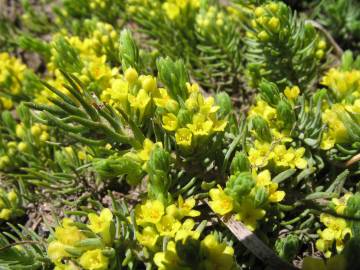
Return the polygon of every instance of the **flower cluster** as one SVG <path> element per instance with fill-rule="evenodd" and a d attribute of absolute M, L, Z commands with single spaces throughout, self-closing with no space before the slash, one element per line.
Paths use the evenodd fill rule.
<path fill-rule="evenodd" d="M 83 38 L 78 36 L 64 36 L 64 33 L 59 33 L 55 35 L 49 45 L 51 49 L 51 53 L 50 60 L 47 64 L 47 68 L 50 73 L 46 81 L 52 86 L 69 96 L 68 90 L 63 85 L 67 83 L 60 69 L 66 69 L 79 78 L 83 84 L 90 85 L 94 91 L 99 92 L 110 86 L 110 82 L 112 78 L 119 75 L 118 69 L 109 67 L 108 62 L 116 57 L 117 59 L 118 45 L 118 34 L 111 25 L 106 23 L 89 21 L 88 26 L 90 33 L 87 37 Z M 56 94 L 46 88 L 42 88 L 36 96 L 35 101 L 41 104 L 49 104 L 49 98 L 57 98 Z M 67 55 L 68 59 L 64 59 L 64 54 Z"/>
<path fill-rule="evenodd" d="M 250 163 L 255 168 L 262 168 L 268 166 L 273 166 L 284 169 L 290 168 L 295 169 L 303 169 L 307 167 L 307 161 L 304 157 L 305 151 L 305 147 L 296 147 L 292 146 L 293 140 L 291 133 L 291 129 L 295 123 L 294 108 L 301 89 L 296 86 L 292 87 L 286 87 L 284 91 L 285 96 L 280 99 L 273 95 L 274 106 L 259 97 L 255 105 L 250 108 L 248 115 L 250 130 L 254 138 L 248 152 Z"/>
<path fill-rule="evenodd" d="M 175 241 L 186 239 L 187 237 L 191 237 L 198 239 L 200 235 L 200 231 L 194 230 L 195 222 L 192 218 L 185 218 L 188 217 L 196 217 L 200 215 L 199 211 L 192 209 L 195 205 L 195 199 L 189 198 L 185 200 L 179 195 L 178 202 L 166 206 L 161 202 L 157 200 L 148 200 L 143 203 L 136 206 L 135 211 L 135 220 L 139 230 L 136 233 L 137 239 L 141 245 L 154 252 L 161 250 L 161 244 L 164 237 L 166 237 Z"/>
<path fill-rule="evenodd" d="M 153 115 L 154 109 L 154 98 L 160 94 L 165 89 L 158 89 L 156 80 L 157 79 L 150 75 L 143 75 L 139 76 L 137 72 L 134 68 L 130 68 L 125 71 L 123 76 L 119 75 L 111 79 L 109 87 L 102 92 L 101 96 L 101 100 L 111 105 L 115 108 L 122 111 L 131 117 L 134 122 L 140 124 L 144 122 L 144 119 L 148 119 L 148 117 Z"/>
<path fill-rule="evenodd" d="M 263 77 L 282 86 L 291 85 L 298 85 L 301 87 L 308 87 L 308 83 L 312 81 L 313 77 L 312 72 L 316 71 L 319 66 L 319 64 L 326 54 L 326 42 L 318 36 L 313 26 L 309 23 L 296 20 L 296 14 L 293 14 L 289 7 L 281 2 L 267 1 L 259 6 L 251 5 L 249 14 L 252 14 L 244 21 L 248 25 L 246 35 L 249 44 L 248 55 L 249 62 L 247 67 L 247 71 L 251 84 L 257 86 L 261 81 Z M 302 64 L 307 63 L 314 63 L 310 70 L 302 70 L 298 64 L 299 59 Z M 276 66 L 276 73 L 272 70 Z"/>
<path fill-rule="evenodd" d="M 10 55 L 9 53 L 4 52 L 0 54 L 0 64 L 1 62 L 0 71 L 0 85 L 1 91 L 0 102 L 2 109 L 11 109 L 13 106 L 13 102 L 11 98 L 13 96 L 20 95 L 22 91 L 22 84 L 24 79 L 26 67 L 20 60 Z"/>
<path fill-rule="evenodd" d="M 198 31 L 202 33 L 211 32 L 214 34 L 218 32 L 220 33 L 222 29 L 222 27 L 224 27 L 226 32 L 226 28 L 230 27 L 228 20 L 231 20 L 231 17 L 225 16 L 224 12 L 219 10 L 214 6 L 210 6 L 206 12 L 201 13 L 200 12 L 196 18 L 197 28 L 198 26 Z"/>
<path fill-rule="evenodd" d="M 7 221 L 17 216 L 19 216 L 24 213 L 23 212 L 20 208 L 21 202 L 19 197 L 17 193 L 13 190 L 7 192 L 4 190 L 0 188 L 0 221 Z"/>
<path fill-rule="evenodd" d="M 233 175 L 231 175 L 226 184 L 225 189 L 222 189 L 220 185 L 216 188 L 211 189 L 209 193 L 211 200 L 209 204 L 213 211 L 221 215 L 231 214 L 235 214 L 235 219 L 239 220 L 245 224 L 250 230 L 254 231 L 257 227 L 257 221 L 263 218 L 266 213 L 265 209 L 267 208 L 269 203 L 277 203 L 283 201 L 286 192 L 278 190 L 278 184 L 271 180 L 271 174 L 269 170 L 264 170 L 258 173 L 254 170 L 252 174 L 249 172 L 242 172 L 238 169 L 236 169 Z M 235 160 L 247 159 L 239 153 Z"/>
<path fill-rule="evenodd" d="M 52 262 L 56 265 L 55 270 L 70 269 L 77 269 L 94 270 L 105 270 L 110 267 L 113 254 L 112 244 L 114 239 L 114 229 L 113 216 L 110 210 L 106 208 L 101 211 L 100 215 L 93 213 L 88 214 L 89 224 L 86 225 L 77 223 L 69 218 L 64 218 L 60 226 L 55 229 L 54 235 L 50 238 L 50 242 L 48 246 L 48 255 Z"/>
<path fill-rule="evenodd" d="M 201 93 L 197 84 L 193 84 L 187 83 L 187 93 L 185 94 L 186 98 L 181 103 L 173 98 L 166 89 L 160 89 L 160 95 L 154 99 L 156 106 L 161 110 L 160 112 L 162 116 L 162 127 L 167 131 L 174 135 L 177 145 L 186 150 L 199 148 L 198 147 L 205 144 L 211 136 L 224 131 L 227 124 L 227 120 L 217 116 L 217 111 L 221 108 L 215 104 L 215 99 L 211 96 L 204 98 L 203 94 Z"/>
<path fill-rule="evenodd" d="M 194 10 L 198 9 L 200 5 L 200 1 L 198 0 L 166 0 L 162 5 L 162 7 L 165 12 L 165 13 L 170 20 L 175 20 L 178 18 L 182 19 L 181 18 L 183 14 L 187 14 L 185 13 L 190 11 L 188 10 Z"/>
<path fill-rule="evenodd" d="M 340 253 L 344 248 L 346 239 L 348 239 L 351 235 L 351 230 L 347 223 L 345 219 L 332 216 L 328 214 L 322 213 L 320 216 L 320 220 L 326 227 L 326 228 L 317 232 L 320 238 L 316 242 L 316 248 L 324 253 L 325 257 L 329 258 L 332 254 L 333 250 L 333 246 L 335 246 L 336 253 Z"/>
<path fill-rule="evenodd" d="M 216 236 L 211 234 L 200 240 L 202 230 L 203 226 L 200 225 L 195 229 L 196 222 L 191 218 L 201 215 L 199 211 L 192 209 L 195 205 L 195 199 L 191 198 L 184 200 L 180 195 L 177 202 L 166 206 L 161 202 L 157 200 L 148 200 L 141 204 L 136 206 L 135 211 L 135 220 L 138 226 L 136 233 L 137 241 L 144 247 L 153 254 L 153 260 L 158 269 L 177 269 L 180 267 L 201 267 L 198 269 L 231 269 L 234 263 L 233 255 L 235 251 L 225 243 L 220 243 Z M 168 240 L 163 247 L 164 238 Z"/>
<path fill-rule="evenodd" d="M 10 167 L 15 165 L 15 161 L 18 153 L 28 153 L 34 151 L 34 147 L 40 148 L 45 145 L 46 141 L 50 140 L 50 135 L 48 132 L 48 127 L 42 124 L 36 123 L 27 127 L 22 123 L 20 123 L 15 126 L 13 131 L 15 136 L 13 140 L 9 140 L 3 145 L 2 150 L 0 156 L 0 169 L 7 171 Z"/>
<path fill-rule="evenodd" d="M 322 80 L 322 84 L 329 88 L 329 94 L 332 98 L 333 103 L 325 103 L 323 106 L 322 118 L 327 127 L 322 139 L 322 149 L 327 150 L 333 148 L 335 144 L 348 144 L 358 140 L 358 134 L 357 130 L 360 125 L 360 122 L 357 116 L 360 112 L 360 71 L 358 70 L 344 71 L 332 68 L 325 75 Z"/>
<path fill-rule="evenodd" d="M 210 234 L 200 241 L 196 238 L 187 238 L 183 240 L 173 241 L 169 241 L 166 246 L 166 249 L 162 252 L 155 253 L 154 261 L 159 270 L 182 269 L 206 269 L 213 270 L 220 269 L 229 270 L 234 268 L 234 249 L 225 243 L 220 243 L 215 235 Z"/>

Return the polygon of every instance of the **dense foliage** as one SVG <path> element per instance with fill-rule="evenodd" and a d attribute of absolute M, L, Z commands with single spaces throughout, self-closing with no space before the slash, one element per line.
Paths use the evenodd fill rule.
<path fill-rule="evenodd" d="M 32 269 L 79 270 L 133 269 L 188 270 L 272 269 L 337 270 L 360 269 L 360 57 L 360 5 L 355 1 L 333 0 L 303 1 L 129 0 L 34 1 L 25 0 L 0 6 L 0 270 Z"/>

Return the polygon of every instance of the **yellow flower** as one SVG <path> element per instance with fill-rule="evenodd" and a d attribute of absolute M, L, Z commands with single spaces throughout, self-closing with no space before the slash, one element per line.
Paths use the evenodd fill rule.
<path fill-rule="evenodd" d="M 129 84 L 128 82 L 121 79 L 112 79 L 110 82 L 111 86 L 103 91 L 101 95 L 101 100 L 108 103 L 116 108 L 119 108 L 125 111 L 128 98 Z"/>
<path fill-rule="evenodd" d="M 11 99 L 3 97 L 0 97 L 0 100 L 4 109 L 7 110 L 11 109 L 13 107 L 13 103 Z"/>
<path fill-rule="evenodd" d="M 328 136 L 335 140 L 336 143 L 346 143 L 349 138 L 347 129 L 343 122 L 340 120 L 339 115 L 347 112 L 345 110 L 342 104 L 334 104 L 330 109 L 326 109 L 324 113 L 323 111 L 322 118 L 323 122 L 327 125 L 329 129 L 328 132 Z"/>
<path fill-rule="evenodd" d="M 224 243 L 219 243 L 214 235 L 210 234 L 205 237 L 201 242 L 201 246 L 205 253 L 205 269 L 215 269 L 228 270 L 232 269 L 234 262 L 234 257 L 233 259 L 234 251 L 231 246 L 228 246 Z"/>
<path fill-rule="evenodd" d="M 334 198 L 333 197 L 332 202 L 335 206 L 335 210 L 337 214 L 342 215 L 343 215 L 347 205 L 347 202 L 352 195 L 352 193 L 346 193 L 343 197 L 339 198 Z"/>
<path fill-rule="evenodd" d="M 158 268 L 158 270 L 176 269 L 178 265 L 180 260 L 178 256 L 176 251 L 175 242 L 170 240 L 167 244 L 166 249 L 164 252 L 159 252 L 154 255 L 154 259 L 153 259 L 155 264 Z"/>
<path fill-rule="evenodd" d="M 138 232 L 136 232 L 136 237 L 140 244 L 150 249 L 154 249 L 156 245 L 157 240 L 159 236 L 157 232 L 153 227 L 149 226 L 146 226 L 142 231 L 142 233 Z"/>
<path fill-rule="evenodd" d="M 170 113 L 168 113 L 162 117 L 163 123 L 163 128 L 166 130 L 171 131 L 175 131 L 177 128 L 178 123 L 177 122 L 177 118 L 174 114 Z"/>
<path fill-rule="evenodd" d="M 136 97 L 130 94 L 128 95 L 128 99 L 131 107 L 135 109 L 138 109 L 140 115 L 140 119 L 142 119 L 144 115 L 146 109 L 151 99 L 147 92 L 143 89 L 139 89 L 141 90 L 138 92 Z"/>
<path fill-rule="evenodd" d="M 220 108 L 219 106 L 214 106 L 215 101 L 213 97 L 207 97 L 205 100 L 201 94 L 199 94 L 198 102 L 199 104 L 199 108 L 200 114 L 204 115 L 213 114 L 217 112 Z"/>
<path fill-rule="evenodd" d="M 113 240 L 111 234 L 111 228 L 113 216 L 112 212 L 108 208 L 104 208 L 101 212 L 99 216 L 96 214 L 92 213 L 88 214 L 88 218 L 90 222 L 90 225 L 88 225 L 88 228 L 95 233 L 99 233 L 106 244 L 110 244 Z"/>
<path fill-rule="evenodd" d="M 271 146 L 270 143 L 265 142 L 261 142 L 257 140 L 255 140 L 254 145 L 254 147 L 250 148 L 248 155 L 249 160 L 252 166 L 259 167 L 265 167 L 272 158 L 273 158 L 274 154 L 271 150 Z"/>
<path fill-rule="evenodd" d="M 276 109 L 267 104 L 266 102 L 262 100 L 258 100 L 255 106 L 251 107 L 249 111 L 249 117 L 253 116 L 258 115 L 262 117 L 267 121 L 270 123 L 271 122 L 275 120 L 276 120 L 277 113 L 276 115 Z"/>
<path fill-rule="evenodd" d="M 320 215 L 320 220 L 326 227 L 323 231 L 320 230 L 317 232 L 320 237 L 316 242 L 316 248 L 324 253 L 328 259 L 331 255 L 331 248 L 335 241 L 336 250 L 339 254 L 344 248 L 345 243 L 344 240 L 347 235 L 351 235 L 351 230 L 348 226 L 345 219 L 341 218 L 334 217 L 330 215 L 324 213 Z"/>
<path fill-rule="evenodd" d="M 268 199 L 271 202 L 278 202 L 282 201 L 285 196 L 285 192 L 283 191 L 277 191 L 278 187 L 278 184 L 271 181 L 271 177 L 270 172 L 269 170 L 264 170 L 257 175 L 256 180 L 256 185 L 261 187 L 265 187 L 269 194 Z"/>
<path fill-rule="evenodd" d="M 137 205 L 135 209 L 135 213 L 136 223 L 139 225 L 143 225 L 149 223 L 153 224 L 157 224 L 161 219 L 164 214 L 164 206 L 161 201 L 156 200 L 150 201 L 152 200 L 147 200 L 144 204 L 140 205 Z"/>
<path fill-rule="evenodd" d="M 198 93 L 199 91 L 199 85 L 195 83 L 196 84 L 191 84 L 187 82 L 186 85 L 187 89 L 189 94 L 194 93 Z"/>
<path fill-rule="evenodd" d="M 156 225 L 156 227 L 158 231 L 161 236 L 165 236 L 174 237 L 176 233 L 180 228 L 181 227 L 181 223 L 171 215 L 163 215 L 161 219 Z"/>
<path fill-rule="evenodd" d="M 210 134 L 213 124 L 214 123 L 210 120 L 206 120 L 205 116 L 201 114 L 197 114 L 193 116 L 193 119 L 192 124 L 187 124 L 187 126 L 192 133 L 196 136 L 206 136 Z"/>
<path fill-rule="evenodd" d="M 144 161 L 148 161 L 150 159 L 150 155 L 152 151 L 156 146 L 161 147 L 162 147 L 162 143 L 160 142 L 158 142 L 154 144 L 151 140 L 146 138 L 143 143 L 143 149 L 138 152 L 140 153 L 137 154 L 140 159 Z"/>
<path fill-rule="evenodd" d="M 146 92 L 151 93 L 156 91 L 157 87 L 157 83 L 155 78 L 149 75 L 145 76 L 142 76 L 139 78 L 142 84 L 142 87 Z"/>
<path fill-rule="evenodd" d="M 322 136 L 320 148 L 323 150 L 328 150 L 334 147 L 336 141 L 335 140 L 327 131 L 323 133 Z"/>
<path fill-rule="evenodd" d="M 73 221 L 72 220 L 68 218 L 64 218 L 62 221 L 62 226 L 57 227 L 55 230 L 55 236 L 57 240 L 66 245 L 73 246 L 78 242 L 83 239 L 85 239 L 85 237 L 82 233 L 76 226 L 72 225 Z"/>
<path fill-rule="evenodd" d="M 300 90 L 298 86 L 292 86 L 294 87 L 289 88 L 291 87 L 286 87 L 284 91 L 285 96 L 289 99 L 292 100 L 296 99 L 299 95 L 300 94 Z"/>
<path fill-rule="evenodd" d="M 192 135 L 191 131 L 187 128 L 181 128 L 177 130 L 175 134 L 176 143 L 179 145 L 187 147 L 191 145 L 192 139 Z"/>
<path fill-rule="evenodd" d="M 52 241 L 48 246 L 47 253 L 49 257 L 52 262 L 59 262 L 65 257 L 69 256 L 69 254 L 65 251 L 66 245 L 59 241 Z"/>
<path fill-rule="evenodd" d="M 184 217 L 188 216 L 191 217 L 195 217 L 200 215 L 200 212 L 192 209 L 195 206 L 196 202 L 194 198 L 189 198 L 184 201 L 181 195 L 179 195 L 178 200 L 178 207 L 174 204 L 170 205 L 166 208 L 166 213 L 173 216 L 178 219 L 180 220 Z"/>
<path fill-rule="evenodd" d="M 265 210 L 261 209 L 255 208 L 253 202 L 249 200 L 244 200 L 241 204 L 239 208 L 238 212 L 235 217 L 235 219 L 236 219 L 244 223 L 244 224 L 249 230 L 253 231 L 256 229 L 257 225 L 257 221 L 263 218 L 266 214 Z"/>
<path fill-rule="evenodd" d="M 193 229 L 195 225 L 195 224 L 194 220 L 190 219 L 187 219 L 181 226 L 181 227 L 176 233 L 175 237 L 175 241 L 183 240 L 184 241 L 189 237 L 190 237 L 197 240 L 200 236 L 200 232 Z"/>
<path fill-rule="evenodd" d="M 76 226 L 72 225 L 73 221 L 67 217 L 62 220 L 62 225 L 57 227 L 54 234 L 56 239 L 49 244 L 47 252 L 50 259 L 54 262 L 59 262 L 65 257 L 70 255 L 66 252 L 66 248 L 74 246 L 78 242 L 86 238 L 82 233 Z"/>
<path fill-rule="evenodd" d="M 233 210 L 233 199 L 224 192 L 222 188 L 218 185 L 218 188 L 211 189 L 209 192 L 209 195 L 212 200 L 213 201 L 209 201 L 209 204 L 213 211 L 221 215 L 225 215 L 229 213 Z"/>
<path fill-rule="evenodd" d="M 93 250 L 89 250 L 87 251 L 80 257 L 79 262 L 82 267 L 87 270 L 106 270 L 108 269 L 109 259 L 105 256 L 103 255 L 101 250 L 99 249 L 95 249 Z"/>
<path fill-rule="evenodd" d="M 274 160 L 277 166 L 280 166 L 294 168 L 302 169 L 306 168 L 307 164 L 307 162 L 303 157 L 303 156 L 305 152 L 305 148 L 302 147 L 295 149 L 291 147 L 288 149 L 283 145 L 276 145 L 274 148 Z"/>
<path fill-rule="evenodd" d="M 333 92 L 339 100 L 343 98 L 347 95 L 354 91 L 359 91 L 360 89 L 360 71 L 356 70 L 348 71 L 342 71 L 333 68 L 328 71 L 324 77 L 323 76 L 322 84 L 328 86 Z"/>
<path fill-rule="evenodd" d="M 172 3 L 164 3 L 162 6 L 163 9 L 170 20 L 174 20 L 178 17 L 180 13 L 180 9 L 176 4 Z"/>

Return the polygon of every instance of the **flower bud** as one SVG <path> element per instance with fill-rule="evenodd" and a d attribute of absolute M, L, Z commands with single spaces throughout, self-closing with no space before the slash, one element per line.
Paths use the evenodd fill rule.
<path fill-rule="evenodd" d="M 280 93 L 278 88 L 275 84 L 263 79 L 260 84 L 259 86 L 260 88 L 260 92 L 262 99 L 268 103 L 269 105 L 276 106 L 280 99 Z"/>
<path fill-rule="evenodd" d="M 232 110 L 232 104 L 230 96 L 226 93 L 225 92 L 221 92 L 217 94 L 215 98 L 216 102 L 216 103 L 220 108 L 218 112 L 218 116 L 221 118 L 229 114 Z"/>
<path fill-rule="evenodd" d="M 275 248 L 278 255 L 283 259 L 287 261 L 292 261 L 295 256 L 298 252 L 300 246 L 300 242 L 298 237 L 295 235 L 290 234 L 286 236 L 286 237 L 278 239 L 275 244 Z"/>
<path fill-rule="evenodd" d="M 187 110 L 184 109 L 180 109 L 177 115 L 178 122 L 178 126 L 184 126 L 189 123 L 190 123 L 192 119 L 191 117 L 191 113 Z"/>
<path fill-rule="evenodd" d="M 142 82 L 142 87 L 145 91 L 150 92 L 152 92 L 156 90 L 157 86 L 156 79 L 154 77 L 150 76 L 146 76 Z"/>
<path fill-rule="evenodd" d="M 257 7 L 254 12 L 256 17 L 258 17 L 262 16 L 265 12 L 264 8 L 260 7 Z"/>
<path fill-rule="evenodd" d="M 170 155 L 167 151 L 162 148 L 158 147 L 155 147 L 152 151 L 150 156 L 150 160 L 148 162 L 148 167 L 150 167 L 152 171 L 160 170 L 166 172 L 170 171 L 169 170 L 170 159 Z"/>
<path fill-rule="evenodd" d="M 279 29 L 280 22 L 278 18 L 277 17 L 273 17 L 269 20 L 268 25 L 268 26 L 273 32 L 277 32 Z"/>
<path fill-rule="evenodd" d="M 272 138 L 272 137 L 269 126 L 265 119 L 264 119 L 260 116 L 256 116 L 252 118 L 250 124 L 250 129 L 254 130 L 256 134 L 256 135 L 260 140 L 268 142 L 271 142 Z"/>
<path fill-rule="evenodd" d="M 19 124 L 17 125 L 16 126 L 16 136 L 20 138 L 24 138 L 26 133 L 25 134 L 25 129 L 23 125 Z"/>
<path fill-rule="evenodd" d="M 17 149 L 18 147 L 18 151 L 23 152 L 24 152 L 28 150 L 28 144 L 25 142 L 21 142 L 19 143 Z"/>
<path fill-rule="evenodd" d="M 7 197 L 10 202 L 15 203 L 17 199 L 17 195 L 15 191 L 14 190 L 10 191 L 7 195 Z"/>
<path fill-rule="evenodd" d="M 250 162 L 249 161 L 246 154 L 243 152 L 237 152 L 234 157 L 231 163 L 230 170 L 231 175 L 234 175 L 238 173 L 245 172 L 250 172 L 251 170 Z"/>
<path fill-rule="evenodd" d="M 138 78 L 138 74 L 136 70 L 133 68 L 129 68 L 125 71 L 124 75 L 127 82 L 131 84 L 135 82 Z"/>
<path fill-rule="evenodd" d="M 42 130 L 41 129 L 39 126 L 40 125 L 33 125 L 31 128 L 31 133 L 34 137 L 38 137 L 41 133 Z"/>
<path fill-rule="evenodd" d="M 327 45 L 325 41 L 324 40 L 320 40 L 317 45 L 317 48 L 320 49 L 325 49 Z"/>
<path fill-rule="evenodd" d="M 276 108 L 278 117 L 284 124 L 285 127 L 287 128 L 291 128 L 293 125 L 295 121 L 296 117 L 295 118 L 295 113 L 290 103 L 285 100 L 280 100 Z"/>
<path fill-rule="evenodd" d="M 242 197 L 250 193 L 251 189 L 254 187 L 255 183 L 250 172 L 242 172 L 231 176 L 226 184 L 226 188 L 224 190 L 227 194 L 231 196 L 234 200 L 239 201 L 243 198 Z"/>
<path fill-rule="evenodd" d="M 5 220 L 9 220 L 11 216 L 12 212 L 11 209 L 9 209 L 5 208 L 1 210 L 0 213 L 0 221 L 1 219 Z"/>
<path fill-rule="evenodd" d="M 322 59 L 323 58 L 325 53 L 324 52 L 322 49 L 320 49 L 316 51 L 315 55 L 317 59 Z"/>
<path fill-rule="evenodd" d="M 268 4 L 268 8 L 274 13 L 276 13 L 278 11 L 279 7 L 279 5 L 277 4 L 278 3 L 272 2 Z"/>

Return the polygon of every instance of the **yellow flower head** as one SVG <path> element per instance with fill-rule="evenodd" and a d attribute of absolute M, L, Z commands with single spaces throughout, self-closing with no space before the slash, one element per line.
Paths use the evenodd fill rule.
<path fill-rule="evenodd" d="M 170 113 L 167 113 L 169 114 L 165 114 L 162 118 L 163 122 L 163 128 L 166 130 L 171 131 L 175 131 L 177 129 L 178 123 L 177 118 L 174 114 Z"/>
<path fill-rule="evenodd" d="M 200 212 L 192 209 L 195 206 L 196 202 L 194 198 L 189 198 L 184 201 L 181 195 L 179 195 L 178 200 L 178 206 L 176 206 L 176 204 L 169 205 L 166 209 L 166 213 L 180 220 L 184 217 L 195 217 L 200 215 Z"/>
<path fill-rule="evenodd" d="M 345 239 L 347 235 L 351 235 L 351 230 L 347 223 L 345 219 L 332 216 L 328 214 L 320 214 L 320 221 L 327 227 L 323 230 L 320 230 L 317 232 L 320 237 L 316 242 L 316 248 L 324 253 L 325 257 L 329 258 L 332 254 L 331 249 L 335 242 L 336 250 L 339 254 L 344 248 L 345 244 Z"/>
<path fill-rule="evenodd" d="M 192 141 L 192 135 L 191 131 L 187 128 L 180 128 L 176 131 L 175 135 L 176 143 L 179 145 L 187 147 L 191 145 Z"/>
<path fill-rule="evenodd" d="M 99 249 L 95 249 L 93 250 L 89 250 L 87 251 L 80 257 L 79 262 L 82 267 L 87 270 L 104 270 L 108 269 L 109 259 L 105 256 L 103 255 L 101 250 Z"/>
<path fill-rule="evenodd" d="M 289 99 L 292 100 L 296 99 L 299 95 L 300 94 L 300 90 L 298 86 L 292 86 L 294 87 L 289 88 L 291 87 L 286 87 L 284 91 L 285 96 Z"/>
<path fill-rule="evenodd" d="M 237 213 L 235 217 L 238 220 L 244 223 L 244 224 L 249 230 L 254 231 L 257 227 L 257 221 L 263 218 L 266 214 L 265 210 L 261 209 L 255 208 L 253 202 L 249 200 L 244 200 L 241 204 Z"/>
<path fill-rule="evenodd" d="M 156 245 L 157 240 L 159 236 L 159 235 L 155 228 L 154 228 L 150 226 L 146 226 L 142 231 L 142 233 L 136 232 L 136 237 L 140 244 L 150 249 L 154 249 Z"/>
<path fill-rule="evenodd" d="M 264 170 L 257 175 L 256 180 L 256 185 L 261 187 L 265 187 L 269 194 L 268 199 L 271 202 L 278 202 L 282 201 L 285 196 L 285 192 L 283 191 L 277 191 L 278 187 L 278 184 L 271 181 L 271 175 L 269 170 Z"/>
<path fill-rule="evenodd" d="M 174 237 L 176 233 L 180 228 L 181 227 L 181 223 L 171 215 L 164 215 L 156 225 L 156 227 L 161 236 L 165 236 Z"/>
<path fill-rule="evenodd" d="M 213 126 L 213 122 L 210 120 L 206 120 L 205 116 L 202 114 L 197 114 L 193 116 L 193 119 L 192 124 L 187 124 L 187 126 L 192 133 L 196 136 L 205 136 L 209 135 Z"/>
<path fill-rule="evenodd" d="M 209 195 L 212 200 L 213 201 L 209 201 L 209 204 L 213 211 L 221 215 L 225 215 L 229 213 L 233 210 L 233 201 L 232 197 L 228 196 L 220 186 L 218 184 L 218 188 L 211 189 L 209 192 Z"/>
<path fill-rule="evenodd" d="M 144 118 L 143 117 L 148 104 L 149 104 L 151 99 L 147 92 L 143 89 L 139 89 L 141 90 L 138 92 L 136 97 L 130 94 L 128 95 L 128 99 L 131 107 L 138 110 L 140 115 L 140 119 Z"/>
<path fill-rule="evenodd" d="M 90 220 L 90 225 L 88 225 L 88 228 L 94 232 L 100 234 L 106 244 L 110 244 L 113 240 L 111 236 L 111 228 L 113 216 L 112 212 L 108 208 L 104 208 L 101 212 L 99 216 L 96 214 L 92 213 L 88 214 L 89 222 Z"/>
<path fill-rule="evenodd" d="M 136 206 L 135 210 L 135 214 L 136 222 L 138 225 L 142 225 L 150 223 L 153 224 L 157 224 L 161 219 L 164 214 L 165 211 L 164 206 L 161 201 L 155 200 L 147 200 L 144 204 L 138 205 Z"/>
<path fill-rule="evenodd" d="M 155 254 L 154 259 L 153 259 L 155 264 L 158 268 L 158 270 L 164 270 L 177 269 L 180 260 L 177 254 L 176 249 L 175 242 L 170 240 L 167 244 L 166 249 L 164 252 L 159 252 Z"/>
<path fill-rule="evenodd" d="M 151 153 L 154 148 L 157 147 L 162 147 L 162 143 L 160 142 L 158 142 L 154 144 L 151 140 L 146 138 L 143 143 L 143 149 L 138 152 L 140 153 L 137 154 L 140 159 L 144 161 L 148 161 L 150 158 Z"/>
<path fill-rule="evenodd" d="M 189 237 L 191 237 L 193 239 L 199 239 L 200 235 L 200 232 L 193 229 L 195 225 L 195 223 L 193 219 L 186 219 L 179 230 L 176 233 L 175 237 L 175 241 L 179 241 L 180 240 L 184 241 Z"/>
<path fill-rule="evenodd" d="M 224 243 L 219 243 L 214 235 L 210 234 L 205 237 L 201 242 L 201 246 L 205 253 L 205 260 L 204 264 L 206 265 L 206 269 L 217 269 L 228 270 L 232 269 L 234 262 L 234 249 L 230 246 L 229 246 Z"/>
<path fill-rule="evenodd" d="M 62 221 L 62 226 L 57 227 L 55 230 L 55 236 L 57 240 L 66 245 L 73 246 L 78 242 L 81 240 L 85 239 L 85 237 L 83 234 L 76 226 L 72 225 L 73 221 L 72 220 L 68 218 L 64 218 Z"/>
<path fill-rule="evenodd" d="M 344 214 L 347 204 L 347 202 L 349 199 L 353 194 L 351 193 L 346 193 L 343 197 L 339 198 L 334 198 L 333 197 L 332 202 L 335 206 L 335 210 L 337 214 L 342 215 Z"/>

